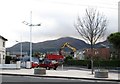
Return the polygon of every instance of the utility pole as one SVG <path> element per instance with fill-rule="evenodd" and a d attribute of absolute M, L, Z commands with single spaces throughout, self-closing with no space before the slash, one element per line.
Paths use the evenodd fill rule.
<path fill-rule="evenodd" d="M 30 28 L 30 62 L 32 62 L 32 27 L 35 26 L 41 26 L 41 24 L 32 24 L 32 10 L 30 13 L 30 23 L 29 23 L 25 21 L 21 22 L 24 23 L 26 26 L 27 24 Z"/>
<path fill-rule="evenodd" d="M 22 57 L 22 39 L 21 42 L 19 41 L 15 41 L 18 42 L 20 43 L 20 56 Z"/>

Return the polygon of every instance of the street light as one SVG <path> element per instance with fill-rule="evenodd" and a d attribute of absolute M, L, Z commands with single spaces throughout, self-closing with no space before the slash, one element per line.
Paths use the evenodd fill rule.
<path fill-rule="evenodd" d="M 20 54 L 22 58 L 22 42 L 20 42 Z M 18 42 L 20 41 L 15 41 Z"/>
<path fill-rule="evenodd" d="M 21 22 L 24 23 L 26 26 L 27 24 L 30 28 L 30 62 L 32 62 L 32 27 L 35 26 L 41 26 L 41 24 L 32 24 L 32 10 L 30 13 L 30 23 L 29 23 L 25 21 Z"/>

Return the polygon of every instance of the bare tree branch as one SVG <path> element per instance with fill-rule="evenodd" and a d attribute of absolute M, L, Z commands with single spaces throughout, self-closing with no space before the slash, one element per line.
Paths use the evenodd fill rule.
<path fill-rule="evenodd" d="M 98 39 L 102 38 L 105 32 L 107 25 L 107 19 L 94 9 L 86 9 L 86 13 L 84 18 L 81 19 L 78 15 L 77 23 L 75 24 L 74 25 L 79 34 L 83 37 L 83 39 L 88 41 L 90 43 L 91 47 L 91 53 L 93 53 L 93 46 L 97 41 Z M 91 61 L 92 75 L 93 73 L 93 58 L 91 55 Z"/>
<path fill-rule="evenodd" d="M 99 15 L 101 14 L 94 9 L 86 9 L 86 13 L 84 18 L 81 19 L 78 15 L 78 19 L 76 24 L 74 24 L 74 25 L 79 34 L 83 37 L 84 40 L 88 40 L 88 41 L 91 45 L 95 44 L 98 40 L 99 39 L 102 37 L 103 37 L 104 34 L 106 29 L 107 24 L 107 20 L 103 15 Z"/>

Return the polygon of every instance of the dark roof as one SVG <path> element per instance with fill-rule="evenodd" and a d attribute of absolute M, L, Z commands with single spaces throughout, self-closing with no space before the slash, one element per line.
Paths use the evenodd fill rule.
<path fill-rule="evenodd" d="M 0 39 L 1 38 L 6 41 L 9 41 L 7 39 L 0 35 Z"/>

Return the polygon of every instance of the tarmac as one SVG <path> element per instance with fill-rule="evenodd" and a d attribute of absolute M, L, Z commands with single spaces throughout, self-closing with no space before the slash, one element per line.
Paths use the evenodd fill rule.
<path fill-rule="evenodd" d="M 75 79 L 79 79 L 92 80 L 107 81 L 115 81 L 120 82 L 120 73 L 114 72 L 110 72 L 112 71 L 108 72 L 108 78 L 97 78 L 95 77 L 95 73 L 93 74 L 91 74 L 91 70 L 89 69 L 76 69 L 78 70 L 74 69 L 66 69 L 58 67 L 60 68 L 56 70 L 46 70 L 46 74 L 43 75 L 39 74 L 34 74 L 34 69 L 24 69 L 26 68 L 17 69 L 11 70 L 13 69 L 9 70 L 11 69 L 0 70 L 0 74 L 3 75 L 11 75 L 26 76 L 41 77 L 45 77 L 56 78 L 60 78 Z"/>

